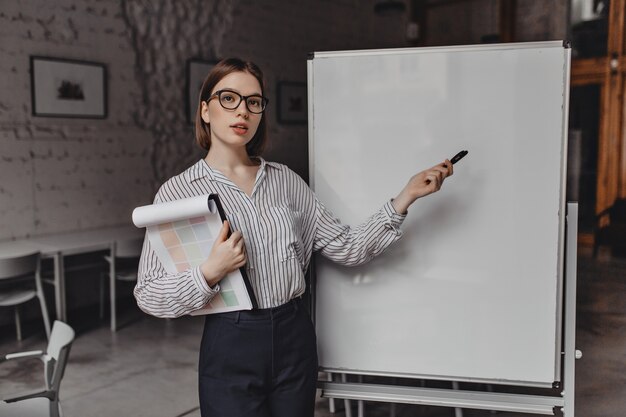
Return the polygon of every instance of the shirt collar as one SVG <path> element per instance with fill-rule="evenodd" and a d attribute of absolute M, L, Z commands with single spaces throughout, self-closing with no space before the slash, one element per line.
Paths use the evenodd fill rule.
<path fill-rule="evenodd" d="M 213 171 L 209 166 L 204 160 L 205 159 L 201 159 L 189 169 L 189 183 L 199 179 L 206 177 L 210 180 L 214 180 L 214 176 Z"/>
<path fill-rule="evenodd" d="M 216 173 L 214 169 L 210 167 L 208 163 L 204 159 L 200 159 L 197 163 L 192 166 L 189 171 L 189 183 L 205 177 L 209 180 L 213 181 L 217 180 Z M 261 157 L 256 158 L 260 161 L 260 165 L 259 172 L 264 174 L 266 167 L 270 167 L 274 169 L 280 169 L 280 164 L 273 162 L 269 162 Z"/>
<path fill-rule="evenodd" d="M 273 162 L 269 162 L 265 160 L 261 157 L 256 158 L 259 159 L 261 163 L 260 167 L 260 171 L 263 172 L 266 170 L 266 167 L 270 167 L 274 169 L 280 169 L 280 164 Z"/>

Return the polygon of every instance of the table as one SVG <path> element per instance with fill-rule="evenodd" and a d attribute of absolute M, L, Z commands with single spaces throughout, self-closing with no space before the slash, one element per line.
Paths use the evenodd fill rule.
<path fill-rule="evenodd" d="M 9 257 L 37 251 L 41 252 L 42 258 L 53 258 L 54 268 L 55 306 L 57 319 L 67 322 L 67 310 L 66 303 L 64 256 L 89 253 L 104 250 L 109 250 L 113 256 L 113 250 L 116 241 L 141 237 L 145 234 L 143 229 L 138 229 L 131 225 L 127 225 L 52 234 L 22 239 L 0 241 L 0 257 Z"/>

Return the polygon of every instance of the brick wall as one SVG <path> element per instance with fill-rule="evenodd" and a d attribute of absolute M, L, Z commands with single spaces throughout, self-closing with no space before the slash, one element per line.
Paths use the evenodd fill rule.
<path fill-rule="evenodd" d="M 374 0 L 180 0 L 155 0 L 148 2 L 136 0 L 5 0 L 0 5 L 0 204 L 0 239 L 13 238 L 128 223 L 132 207 L 150 202 L 159 184 L 203 156 L 203 152 L 193 144 L 193 128 L 186 120 L 184 91 L 186 60 L 193 57 L 210 60 L 236 55 L 257 62 L 266 74 L 268 95 L 272 104 L 268 111 L 271 143 L 265 158 L 286 163 L 304 177 L 308 175 L 307 126 L 279 124 L 276 119 L 276 88 L 279 81 L 306 81 L 306 56 L 310 51 L 397 47 L 405 47 L 404 26 L 408 15 L 380 17 L 373 13 Z M 30 55 L 50 56 L 105 63 L 108 73 L 108 117 L 104 120 L 32 117 L 29 66 Z M 429 14 L 429 44 L 477 43 L 483 35 L 497 32 L 497 0 L 474 0 L 436 8 Z M 517 31 L 519 40 L 559 39 L 565 36 L 566 1 L 548 2 L 521 0 L 517 2 L 518 14 Z"/>
<path fill-rule="evenodd" d="M 0 138 L 1 153 L 0 174 L 0 239 L 126 223 L 132 206 L 139 201 L 147 201 L 146 190 L 151 188 L 150 162 L 148 158 L 152 140 L 148 132 L 137 127 L 132 118 L 133 104 L 142 95 L 133 73 L 135 54 L 128 40 L 128 30 L 120 14 L 120 4 L 110 1 L 4 1 L 0 7 Z M 29 55 L 50 56 L 106 63 L 108 71 L 108 118 L 100 120 L 32 117 L 31 110 Z"/>
<path fill-rule="evenodd" d="M 309 51 L 405 46 L 403 17 L 381 18 L 373 14 L 373 1 L 329 0 L 262 1 L 258 0 L 156 0 L 148 2 L 135 0 L 5 0 L 0 5 L 0 196 L 0 239 L 14 238 L 129 223 L 132 207 L 150 202 L 159 184 L 204 155 L 193 143 L 193 128 L 186 122 L 184 89 L 186 60 L 193 57 L 207 59 L 237 56 L 257 62 L 266 72 L 269 99 L 275 105 L 277 81 L 306 81 L 306 56 Z M 57 57 L 105 63 L 108 73 L 108 117 L 104 120 L 32 117 L 29 66 L 30 55 Z M 286 163 L 303 176 L 307 175 L 307 126 L 279 125 L 273 108 L 269 110 L 271 143 L 267 158 Z"/>

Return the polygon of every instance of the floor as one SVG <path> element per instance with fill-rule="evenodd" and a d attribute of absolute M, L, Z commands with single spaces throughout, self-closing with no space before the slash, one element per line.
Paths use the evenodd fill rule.
<path fill-rule="evenodd" d="M 65 417 L 131 416 L 170 417 L 199 416 L 196 389 L 196 362 L 203 318 L 189 317 L 173 320 L 161 320 L 144 315 L 131 307 L 122 314 L 122 328 L 116 333 L 110 333 L 106 322 L 100 322 L 95 311 L 75 312 L 69 322 L 76 328 L 78 336 L 72 348 L 69 364 L 62 385 L 61 397 Z M 583 253 L 579 260 L 577 332 L 577 348 L 583 351 L 583 358 L 576 363 L 576 415 L 587 417 L 623 417 L 626 413 L 626 259 L 611 259 L 604 255 L 595 260 Z M 0 397 L 13 392 L 20 392 L 38 387 L 40 383 L 41 365 L 38 361 L 26 360 L 0 364 Z M 18 344 L 10 330 L 0 335 L 0 354 L 44 348 L 45 343 L 37 323 L 33 323 L 24 330 L 27 339 Z M 396 405 L 395 417 L 421 416 L 430 417 L 455 416 L 455 409 L 436 407 Z M 365 403 L 365 415 L 369 417 L 390 416 L 390 405 L 381 403 Z M 330 414 L 328 399 L 317 400 L 316 417 L 345 416 L 341 401 L 335 414 Z M 521 414 L 476 410 L 464 410 L 465 417 L 493 415 L 504 417 L 525 415 Z M 357 416 L 355 407 L 351 415 Z"/>

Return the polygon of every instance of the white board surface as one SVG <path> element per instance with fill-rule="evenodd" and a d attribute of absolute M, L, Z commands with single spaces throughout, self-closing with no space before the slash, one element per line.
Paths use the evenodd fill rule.
<path fill-rule="evenodd" d="M 557 41 L 526 44 L 317 53 L 309 61 L 310 164 L 312 185 L 319 199 L 345 223 L 356 226 L 401 190 L 412 175 L 466 149 L 470 152 L 460 163 L 439 193 L 416 201 L 402 227 L 403 238 L 367 265 L 348 269 L 316 256 L 316 325 L 321 368 L 356 373 L 520 383 L 543 386 L 559 380 L 562 239 L 564 202 L 565 136 L 570 50 Z"/>

